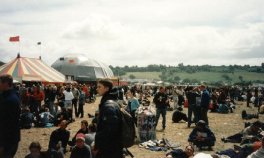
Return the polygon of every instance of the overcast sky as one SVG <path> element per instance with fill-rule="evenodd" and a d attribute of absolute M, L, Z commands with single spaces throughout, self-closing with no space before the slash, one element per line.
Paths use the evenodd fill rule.
<path fill-rule="evenodd" d="M 87 57 L 98 60 L 110 65 L 117 66 L 131 65 L 145 66 L 152 64 L 177 65 L 181 63 L 193 65 L 201 65 L 205 64 L 216 65 L 232 65 L 236 64 L 241 65 L 247 64 L 252 65 L 260 65 L 264 60 L 264 0 L 0 0 L 0 60 L 6 62 L 16 57 L 19 48 L 19 44 L 14 42 L 9 42 L 9 37 L 19 35 L 20 37 L 20 52 L 21 56 L 32 57 L 37 57 L 41 54 L 42 58 L 46 63 L 51 64 L 58 58 L 67 54 L 85 54 Z M 41 52 L 37 42 L 41 42 Z"/>

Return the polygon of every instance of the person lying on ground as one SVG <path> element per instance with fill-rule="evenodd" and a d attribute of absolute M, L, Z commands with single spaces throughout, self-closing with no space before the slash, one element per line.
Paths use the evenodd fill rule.
<path fill-rule="evenodd" d="M 258 113 L 254 114 L 249 114 L 245 111 L 247 110 L 243 110 L 241 114 L 242 119 L 247 120 L 253 119 L 254 118 L 258 119 L 259 117 Z"/>
<path fill-rule="evenodd" d="M 175 149 L 172 151 L 166 154 L 166 158 L 193 158 L 194 154 L 194 149 L 192 145 L 187 145 L 189 146 L 186 146 L 184 151 L 181 149 Z"/>
<path fill-rule="evenodd" d="M 262 123 L 259 121 L 254 122 L 251 126 L 245 128 L 242 133 L 242 138 L 241 145 L 244 144 L 248 143 L 252 143 L 256 141 L 261 139 L 260 134 L 262 130 L 261 127 Z"/>
<path fill-rule="evenodd" d="M 264 156 L 264 135 L 262 138 L 262 144 L 261 148 L 260 148 L 256 151 L 249 155 L 247 158 L 263 158 Z"/>
<path fill-rule="evenodd" d="M 257 140 L 260 140 L 259 133 L 260 135 L 261 129 L 260 131 L 261 122 L 257 121 L 252 124 L 248 126 L 240 132 L 226 138 L 222 138 L 221 140 L 225 143 L 227 142 L 234 143 L 238 143 L 245 144 L 252 143 Z"/>

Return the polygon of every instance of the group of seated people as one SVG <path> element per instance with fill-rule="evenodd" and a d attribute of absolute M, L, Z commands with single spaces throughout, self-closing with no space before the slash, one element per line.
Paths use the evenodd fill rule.
<path fill-rule="evenodd" d="M 95 137 L 96 129 L 96 124 L 92 123 L 88 125 L 88 122 L 85 120 L 81 121 L 81 127 L 76 133 L 74 137 L 70 140 L 69 141 L 70 135 L 70 131 L 66 130 L 68 123 L 66 120 L 62 120 L 59 125 L 59 128 L 53 131 L 51 134 L 47 151 L 41 151 L 41 146 L 39 142 L 32 142 L 29 147 L 30 153 L 24 158 L 63 158 L 65 153 L 69 150 L 66 150 L 68 144 L 70 147 L 70 152 L 71 150 L 70 158 L 92 158 L 91 146 L 94 141 Z"/>
<path fill-rule="evenodd" d="M 74 121 L 71 118 L 71 112 L 66 109 L 67 108 L 60 108 L 62 109 L 58 110 L 58 113 L 54 115 L 52 115 L 47 107 L 43 106 L 39 112 L 39 114 L 36 114 L 32 113 L 28 107 L 23 108 L 20 117 L 20 128 L 23 129 L 29 129 L 34 126 L 35 127 L 49 127 L 56 126 L 63 120 L 68 120 L 66 121 L 70 122 Z"/>
<path fill-rule="evenodd" d="M 240 145 L 234 145 L 234 149 L 228 149 L 221 151 L 219 151 L 214 154 L 207 154 L 208 157 L 215 158 L 225 157 L 226 158 L 264 158 L 264 131 L 261 130 L 264 129 L 264 122 L 256 121 L 253 123 L 246 124 L 245 129 L 238 133 L 234 135 L 222 139 L 223 142 L 240 143 Z M 200 120 L 192 131 L 189 136 L 188 141 L 190 145 L 186 146 L 185 150 L 179 149 L 175 149 L 166 154 L 166 158 L 198 158 L 199 154 L 194 155 L 194 147 L 201 151 L 206 149 L 212 152 L 212 148 L 215 144 L 216 139 L 214 133 L 211 131 L 203 120 Z M 205 155 L 200 154 L 201 157 L 204 158 L 206 157 L 206 153 Z"/>

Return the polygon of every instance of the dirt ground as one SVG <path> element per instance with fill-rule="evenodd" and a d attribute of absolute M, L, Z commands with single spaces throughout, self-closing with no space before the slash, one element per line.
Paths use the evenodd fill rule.
<path fill-rule="evenodd" d="M 241 118 L 241 110 L 246 109 L 248 113 L 256 113 L 256 108 L 248 108 L 245 106 L 245 102 L 237 102 L 237 107 L 234 113 L 224 114 L 212 113 L 208 113 L 210 127 L 215 134 L 216 138 L 216 144 L 213 152 L 229 148 L 232 148 L 234 144 L 230 143 L 222 143 L 221 138 L 234 134 L 242 130 L 244 126 L 244 122 Z M 29 144 L 33 141 L 39 141 L 42 146 L 43 151 L 47 150 L 49 139 L 51 132 L 58 127 L 53 127 L 51 128 L 33 128 L 24 130 L 21 130 L 21 139 L 17 153 L 15 157 L 18 158 L 24 158 L 27 153 L 29 152 L 28 149 Z M 187 124 L 185 122 L 177 123 L 172 123 L 171 119 L 172 117 L 172 113 L 170 110 L 167 114 L 167 126 L 165 131 L 156 133 L 158 139 L 164 137 L 171 141 L 171 142 L 178 143 L 182 146 L 179 148 L 184 148 L 188 144 L 187 140 L 190 133 L 194 126 L 192 124 L 191 128 L 187 128 Z M 99 96 L 94 103 L 84 105 L 85 112 L 85 116 L 83 119 L 79 118 L 76 118 L 76 121 L 70 124 L 67 129 L 71 132 L 71 136 L 70 140 L 80 128 L 80 124 L 81 120 L 86 119 L 90 124 L 91 120 L 87 115 L 87 113 L 95 114 L 94 113 L 97 108 L 100 99 Z M 166 152 L 160 151 L 156 152 L 141 148 L 137 145 L 135 145 L 129 149 L 133 154 L 137 158 L 160 158 L 165 157 Z M 161 129 L 161 117 L 157 126 L 157 130 Z M 259 120 L 262 121 L 264 120 L 264 115 L 260 116 Z M 68 158 L 70 154 L 68 151 L 65 157 Z M 185 107 L 183 112 L 187 113 L 187 109 Z M 249 121 L 252 122 L 257 121 L 254 119 Z M 208 154 L 209 152 L 204 151 Z"/>

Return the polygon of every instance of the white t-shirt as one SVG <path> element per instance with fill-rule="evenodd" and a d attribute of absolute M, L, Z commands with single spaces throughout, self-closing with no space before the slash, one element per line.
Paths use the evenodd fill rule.
<path fill-rule="evenodd" d="M 65 97 L 65 100 L 72 100 L 74 97 L 72 92 L 71 91 L 69 92 L 65 90 L 64 89 L 63 93 Z"/>

